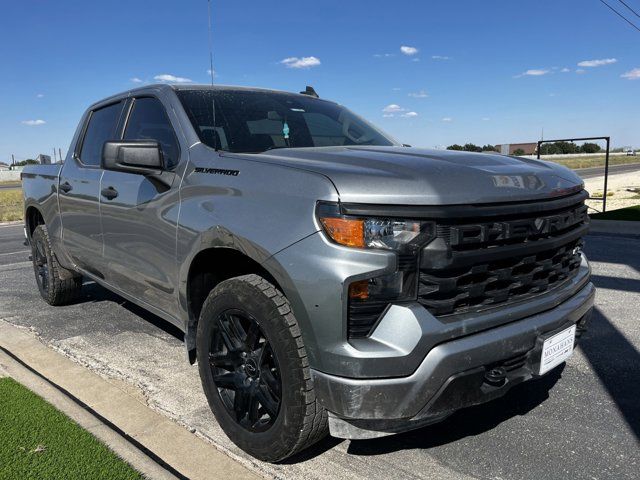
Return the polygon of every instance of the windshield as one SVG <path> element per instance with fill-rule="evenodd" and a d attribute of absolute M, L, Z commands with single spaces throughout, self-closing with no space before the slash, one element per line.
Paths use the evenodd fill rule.
<path fill-rule="evenodd" d="M 331 102 L 300 95 L 274 92 L 224 89 L 226 90 L 176 90 L 177 94 L 201 141 L 210 147 L 232 152 L 259 153 L 276 148 L 291 148 L 360 145 L 393 146 L 398 144 L 393 140 L 360 117 L 343 107 Z M 215 127 L 213 112 L 215 102 Z"/>

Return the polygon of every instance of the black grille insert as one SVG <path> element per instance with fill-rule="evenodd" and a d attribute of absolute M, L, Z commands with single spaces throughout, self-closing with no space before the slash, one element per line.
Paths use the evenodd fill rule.
<path fill-rule="evenodd" d="M 485 216 L 473 219 L 442 219 L 437 221 L 437 239 L 422 250 L 418 297 L 418 301 L 436 316 L 459 314 L 496 307 L 519 301 L 555 288 L 576 274 L 581 261 L 582 236 L 587 232 L 589 220 L 583 198 L 579 198 L 575 203 L 558 208 L 521 214 Z"/>
<path fill-rule="evenodd" d="M 419 302 L 436 316 L 477 310 L 523 299 L 543 292 L 553 288 L 567 279 L 576 271 L 580 264 L 581 258 L 579 251 L 580 241 L 575 241 L 556 249 L 548 250 L 532 255 L 521 255 L 489 263 L 478 263 L 469 267 L 452 270 L 421 270 L 418 297 Z"/>

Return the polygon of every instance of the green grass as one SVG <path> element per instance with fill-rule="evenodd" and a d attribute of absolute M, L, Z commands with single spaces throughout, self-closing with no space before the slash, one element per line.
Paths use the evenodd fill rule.
<path fill-rule="evenodd" d="M 17 220 L 22 220 L 24 213 L 22 191 L 21 189 L 0 189 L 0 222 L 12 221 Z"/>
<path fill-rule="evenodd" d="M 7 480 L 47 479 L 83 480 L 90 479 L 139 479 L 144 478 L 90 434 L 32 392 L 10 378 L 0 378 L 0 479 Z"/>
<path fill-rule="evenodd" d="M 552 156 L 547 156 L 542 160 L 551 161 L 560 164 L 572 169 L 588 168 L 593 167 L 604 167 L 605 163 L 605 155 L 600 156 L 591 156 L 567 158 L 558 158 L 556 159 Z M 610 166 L 634 163 L 640 163 L 640 157 L 636 156 L 610 156 L 609 163 Z"/>
<path fill-rule="evenodd" d="M 602 213 L 593 214 L 590 216 L 592 219 L 603 220 L 615 220 L 636 221 L 640 221 L 640 205 L 636 205 L 634 206 L 628 207 L 620 209 L 612 210 Z"/>

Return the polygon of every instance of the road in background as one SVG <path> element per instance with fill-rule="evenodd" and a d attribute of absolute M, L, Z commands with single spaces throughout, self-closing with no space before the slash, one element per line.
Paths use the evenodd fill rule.
<path fill-rule="evenodd" d="M 294 479 L 358 478 L 499 478 L 503 479 L 588 478 L 636 479 L 640 468 L 640 373 L 640 324 L 637 320 L 637 307 L 640 303 L 640 256 L 637 237 L 588 236 L 586 250 L 591 259 L 598 292 L 592 326 L 565 367 L 559 367 L 542 379 L 517 386 L 502 399 L 458 412 L 444 422 L 401 435 L 368 441 L 347 441 L 330 438 L 282 465 L 270 465 L 251 460 L 256 468 L 268 475 Z M 0 226 L 0 319 L 32 330 L 44 343 L 102 375 L 123 380 L 139 388 L 151 406 L 238 456 L 249 458 L 227 439 L 211 414 L 200 385 L 197 368 L 187 363 L 180 330 L 91 282 L 85 286 L 83 300 L 67 307 L 50 307 L 40 299 L 20 226 Z"/>
<path fill-rule="evenodd" d="M 583 179 L 587 179 L 600 177 L 604 177 L 604 166 L 599 167 L 593 167 L 573 170 Z M 627 173 L 632 172 L 640 171 L 640 163 L 636 163 L 632 164 L 628 164 L 609 166 L 609 175 L 615 175 Z"/>

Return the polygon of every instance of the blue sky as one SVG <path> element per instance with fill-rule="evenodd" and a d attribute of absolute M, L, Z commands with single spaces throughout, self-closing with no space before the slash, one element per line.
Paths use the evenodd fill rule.
<path fill-rule="evenodd" d="M 640 145 L 640 32 L 630 27 L 597 0 L 387 1 L 370 0 L 326 1 L 216 0 L 212 1 L 216 82 L 226 84 L 258 86 L 297 91 L 312 84 L 321 96 L 338 101 L 374 122 L 403 142 L 428 147 L 460 143 L 512 143 L 537 140 L 543 127 L 545 137 L 611 135 L 614 146 Z M 106 96 L 158 78 L 182 77 L 197 83 L 208 83 L 207 0 L 163 1 L 22 1 L 3 2 L 0 36 L 0 161 L 8 162 L 12 153 L 19 159 L 51 152 L 52 146 L 67 149 L 80 114 L 90 103 Z M 616 0 L 607 1 L 640 25 L 640 20 Z M 640 12 L 640 0 L 625 1 Z"/>

